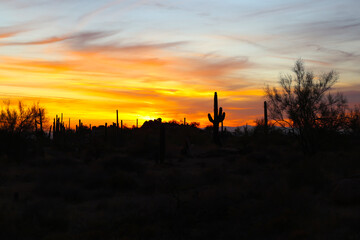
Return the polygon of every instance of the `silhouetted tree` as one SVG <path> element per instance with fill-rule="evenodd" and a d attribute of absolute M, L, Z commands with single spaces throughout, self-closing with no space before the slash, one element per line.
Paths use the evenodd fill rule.
<path fill-rule="evenodd" d="M 17 108 L 11 107 L 10 105 L 10 101 L 5 101 L 0 114 L 0 128 L 1 130 L 13 133 L 19 133 L 33 131 L 39 127 L 39 131 L 41 129 L 41 125 L 46 122 L 45 109 L 39 106 L 39 104 L 35 104 L 31 107 L 27 107 L 19 100 Z"/>
<path fill-rule="evenodd" d="M 303 61 L 300 59 L 296 61 L 293 69 L 294 75 L 288 74 L 280 76 L 280 82 L 281 89 L 267 87 L 265 91 L 269 107 L 270 117 L 283 127 L 291 127 L 299 134 L 302 146 L 305 152 L 310 153 L 314 152 L 315 135 L 318 130 L 338 130 L 343 127 L 347 102 L 341 93 L 325 95 L 338 80 L 338 74 L 333 71 L 316 76 L 311 72 L 305 70 Z"/>

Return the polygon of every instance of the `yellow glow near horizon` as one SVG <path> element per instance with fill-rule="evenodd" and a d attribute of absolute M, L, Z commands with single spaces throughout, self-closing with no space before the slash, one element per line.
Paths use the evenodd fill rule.
<path fill-rule="evenodd" d="M 68 63 L 21 59 L 17 58 L 4 58 L 0 64 L 0 82 L 2 86 L 0 92 L 4 99 L 10 99 L 14 101 L 21 100 L 30 105 L 34 102 L 38 102 L 47 109 L 48 118 L 52 119 L 56 115 L 64 114 L 64 118 L 79 119 L 86 124 L 98 125 L 115 122 L 115 110 L 119 109 L 119 118 L 130 126 L 134 125 L 139 118 L 139 124 L 152 119 L 161 118 L 165 121 L 173 120 L 182 121 L 185 116 L 188 122 L 200 122 L 202 128 L 210 123 L 207 118 L 207 113 L 213 111 L 213 98 L 214 90 L 209 90 L 206 84 L 208 78 L 205 69 L 199 72 L 189 72 L 165 66 L 167 62 L 173 62 L 177 61 L 172 57 L 168 60 L 161 61 L 150 59 L 136 59 L 130 60 L 112 59 L 99 53 L 95 54 L 71 54 L 80 57 L 81 61 L 73 60 Z M 222 105 L 222 101 L 226 99 L 233 101 L 241 101 L 262 96 L 262 90 L 256 89 L 245 89 L 241 90 L 218 90 L 219 101 L 225 112 L 229 110 L 225 123 L 228 126 L 235 126 L 245 121 L 234 114 L 237 110 L 246 109 Z M 187 82 L 177 81 L 183 77 L 191 79 Z M 125 73 L 120 72 L 119 68 L 126 69 Z M 185 64 L 184 60 L 180 61 Z"/>

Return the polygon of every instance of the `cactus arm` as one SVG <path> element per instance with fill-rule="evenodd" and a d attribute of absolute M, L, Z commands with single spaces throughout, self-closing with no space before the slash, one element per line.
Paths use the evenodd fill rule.
<path fill-rule="evenodd" d="M 208 117 L 209 121 L 212 123 L 214 123 L 214 119 L 212 117 L 210 113 L 209 112 Z"/>
<path fill-rule="evenodd" d="M 221 120 L 223 113 L 222 107 L 220 107 L 219 110 L 218 118 L 219 122 L 223 121 Z"/>

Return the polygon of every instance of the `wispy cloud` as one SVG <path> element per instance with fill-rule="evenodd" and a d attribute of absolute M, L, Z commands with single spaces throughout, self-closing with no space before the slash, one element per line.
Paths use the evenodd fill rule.
<path fill-rule="evenodd" d="M 322 40 L 336 42 L 341 43 L 345 41 L 350 41 L 357 40 L 360 33 L 360 20 L 356 18 L 344 18 L 346 19 L 341 19 L 322 21 L 311 21 L 307 23 L 298 23 L 290 25 L 285 30 L 290 37 L 295 38 L 300 38 L 303 40 L 309 40 L 318 41 Z"/>
<path fill-rule="evenodd" d="M 312 4 L 313 4 L 313 1 L 301 1 L 303 2 L 281 4 L 277 6 L 270 6 L 262 5 L 262 9 L 257 11 L 254 11 L 244 15 L 245 18 L 256 18 L 268 16 L 272 16 L 296 11 L 300 11 Z"/>
<path fill-rule="evenodd" d="M 90 42 L 104 38 L 113 35 L 117 33 L 116 31 L 97 31 L 95 32 L 82 32 L 70 35 L 66 34 L 62 36 L 54 36 L 38 40 L 21 42 L 3 42 L 2 45 L 37 45 L 50 44 L 65 41 L 71 41 L 71 42 L 74 47 L 78 47 L 81 48 L 81 47 L 86 45 Z M 10 34 L 12 33 L 8 33 L 6 34 Z M 0 35 L 1 37 L 1 32 Z"/>
<path fill-rule="evenodd" d="M 78 31 L 82 28 L 89 22 L 93 19 L 98 15 L 111 8 L 122 3 L 126 3 L 128 1 L 124 0 L 116 0 L 108 3 L 99 7 L 98 8 L 79 17 L 78 21 L 73 30 L 74 31 Z M 136 0 L 136 1 L 121 8 L 121 11 L 118 11 L 118 16 L 122 12 L 130 11 L 131 9 L 136 7 L 147 1 L 148 0 Z"/>
<path fill-rule="evenodd" d="M 14 36 L 20 32 L 18 31 L 0 31 L 0 39 L 4 38 L 8 38 Z"/>
<path fill-rule="evenodd" d="M 9 38 L 24 32 L 28 31 L 28 29 L 26 29 L 26 27 L 18 25 L 12 25 L 14 26 L 0 27 L 0 40 L 2 39 Z"/>

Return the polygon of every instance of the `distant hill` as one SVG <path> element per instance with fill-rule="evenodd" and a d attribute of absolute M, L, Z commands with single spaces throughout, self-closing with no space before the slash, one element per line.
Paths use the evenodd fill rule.
<path fill-rule="evenodd" d="M 241 125 L 243 126 L 232 127 L 224 126 L 224 130 L 226 128 L 227 131 L 231 132 L 235 132 L 235 129 L 240 128 L 240 130 L 243 130 L 247 127 L 249 131 L 253 130 L 255 127 L 256 126 L 246 125 Z"/>
<path fill-rule="evenodd" d="M 244 125 L 235 127 L 224 126 L 224 130 L 226 127 L 226 130 L 232 133 L 236 132 L 235 131 L 235 129 L 240 128 L 241 131 L 245 131 L 244 130 L 247 126 L 248 131 L 252 131 L 257 126 L 247 125 Z M 281 130 L 285 132 L 283 133 L 287 133 L 290 128 L 282 128 L 284 127 L 275 126 L 276 129 L 280 129 Z M 204 129 L 203 127 L 202 129 Z"/>
<path fill-rule="evenodd" d="M 235 132 L 235 129 L 240 128 L 240 130 L 244 130 L 246 127 L 246 125 L 244 125 L 235 127 L 224 126 L 224 130 L 225 129 L 230 132 Z M 248 129 L 249 130 L 251 131 L 252 130 L 256 127 L 255 126 L 247 125 Z M 201 128 L 204 129 L 206 128 Z"/>

